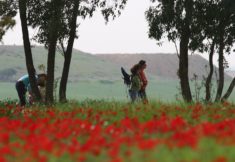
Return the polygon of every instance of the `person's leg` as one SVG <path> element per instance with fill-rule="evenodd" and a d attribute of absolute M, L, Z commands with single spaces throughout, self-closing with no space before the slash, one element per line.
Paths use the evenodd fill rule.
<path fill-rule="evenodd" d="M 20 105 L 23 106 L 27 103 L 26 102 L 25 96 L 26 92 L 23 82 L 19 81 L 20 82 L 16 82 L 16 88 L 20 101 Z"/>
<path fill-rule="evenodd" d="M 143 90 L 139 90 L 138 95 L 142 100 L 144 97 L 144 91 Z"/>
<path fill-rule="evenodd" d="M 135 101 L 137 97 L 137 92 L 132 90 L 129 90 L 129 94 L 132 102 L 136 102 Z"/>
<path fill-rule="evenodd" d="M 138 94 L 141 99 L 142 99 L 143 103 L 148 103 L 147 94 L 146 96 L 146 91 L 144 90 L 140 90 Z"/>

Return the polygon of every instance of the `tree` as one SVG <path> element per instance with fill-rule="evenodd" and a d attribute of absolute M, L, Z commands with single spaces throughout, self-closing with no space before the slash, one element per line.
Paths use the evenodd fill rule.
<path fill-rule="evenodd" d="M 201 37 L 201 40 L 193 39 L 194 44 L 200 44 L 199 48 L 201 52 L 204 52 L 210 50 L 209 60 L 210 66 L 210 72 L 207 78 L 206 83 L 206 102 L 211 100 L 210 89 L 209 82 L 210 84 L 213 72 L 213 64 L 212 59 L 215 48 L 219 55 L 218 63 L 219 65 L 219 78 L 216 96 L 214 101 L 220 101 L 222 95 L 224 84 L 224 68 L 227 66 L 225 58 L 224 53 L 230 53 L 232 47 L 235 39 L 235 32 L 234 34 L 235 26 L 235 11 L 234 13 L 235 2 L 231 0 L 213 0 L 209 1 L 205 0 L 199 0 L 195 2 L 196 6 L 195 9 L 195 16 L 197 19 L 201 18 L 199 22 L 193 24 L 200 24 L 195 27 L 201 30 L 201 34 L 192 34 L 197 37 Z M 211 43 L 208 44 L 204 43 L 204 39 L 210 40 Z M 230 86 L 229 91 L 231 91 L 233 86 L 232 82 Z M 227 91 L 225 97 L 229 96 Z M 216 10 L 218 12 L 213 12 Z M 200 47 L 204 47 L 205 48 L 200 48 Z M 209 46 L 210 44 L 210 48 L 208 48 Z"/>
<path fill-rule="evenodd" d="M 71 17 L 67 19 L 72 21 L 68 24 L 70 30 L 69 31 L 69 36 L 66 51 L 63 45 L 64 40 L 60 40 L 63 53 L 64 53 L 64 58 L 65 58 L 62 75 L 60 84 L 59 95 L 60 102 L 63 102 L 67 100 L 66 95 L 66 90 L 69 72 L 70 64 L 72 56 L 73 43 L 75 38 L 77 37 L 76 34 L 76 27 L 77 16 L 81 16 L 85 19 L 88 14 L 91 18 L 92 15 L 95 10 L 95 6 L 91 7 L 86 7 L 82 5 L 81 6 L 78 0 L 77 2 L 76 0 L 72 3 L 75 5 L 68 5 L 70 6 L 74 6 L 71 13 L 73 13 Z M 97 1 L 97 2 L 96 6 L 100 6 L 102 9 L 101 11 L 107 23 L 109 20 L 110 15 L 113 19 L 117 16 L 121 14 L 120 10 L 124 9 L 126 2 L 127 1 L 123 0 L 121 1 L 116 1 L 114 6 L 107 6 L 106 1 Z M 79 4 L 80 5 L 80 9 L 79 6 Z M 62 39 L 64 39 L 63 36 Z"/>
<path fill-rule="evenodd" d="M 52 91 L 53 84 L 54 72 L 55 46 L 59 41 L 62 47 L 65 59 L 60 88 L 60 100 L 65 102 L 66 98 L 66 89 L 72 53 L 74 39 L 76 38 L 76 30 L 77 26 L 76 24 L 77 16 L 80 16 L 84 18 L 88 16 L 92 17 L 94 12 L 99 8 L 103 15 L 106 21 L 108 21 L 110 16 L 114 18 L 122 12 L 120 12 L 124 7 L 127 0 L 118 1 L 114 0 L 110 4 L 105 0 L 95 0 L 97 1 L 89 0 L 85 1 L 75 0 L 62 0 L 57 4 L 53 6 L 52 3 L 55 1 L 37 0 L 29 0 L 29 4 L 28 7 L 31 12 L 28 13 L 29 24 L 34 28 L 40 28 L 35 38 L 38 42 L 42 43 L 49 49 L 48 58 L 48 64 L 47 68 L 48 76 L 47 89 L 46 91 L 47 95 L 46 97 L 48 102 L 53 102 L 53 89 Z M 67 48 L 63 45 L 64 43 L 67 44 Z M 56 11 L 57 14 L 53 14 L 53 11 Z M 50 24 L 49 22 L 55 22 Z M 75 10 L 78 8 L 78 11 Z M 52 38 L 54 39 L 52 42 Z"/>
<path fill-rule="evenodd" d="M 24 46 L 26 61 L 26 65 L 29 76 L 30 84 L 34 95 L 36 100 L 40 100 L 41 98 L 38 88 L 36 84 L 35 73 L 35 71 L 33 63 L 32 55 L 29 38 L 28 33 L 27 21 L 26 16 L 26 0 L 22 0 L 18 1 L 14 0 L 9 0 L 5 1 L 0 1 L 0 41 L 7 30 L 14 27 L 15 23 L 14 17 L 15 17 L 17 13 L 17 9 L 19 9 L 21 21 L 23 37 Z"/>
<path fill-rule="evenodd" d="M 180 79 L 181 91 L 183 97 L 185 101 L 190 102 L 192 101 L 192 97 L 190 88 L 189 84 L 188 71 L 188 56 L 189 44 L 191 36 L 191 26 L 193 22 L 194 0 L 150 0 L 154 3 L 158 2 L 157 6 L 152 5 L 146 13 L 146 17 L 149 25 L 149 37 L 158 40 L 160 40 L 166 33 L 168 40 L 175 42 L 178 40 L 180 41 L 179 65 L 178 75 Z"/>
<path fill-rule="evenodd" d="M 72 52 L 74 41 L 76 37 L 76 33 L 77 23 L 76 25 L 77 20 L 79 4 L 79 1 L 75 0 L 72 14 L 70 24 L 70 29 L 68 42 L 67 46 L 66 51 L 64 49 L 64 64 L 62 74 L 59 91 L 59 98 L 60 102 L 64 102 L 67 100 L 66 95 L 67 84 L 69 72 L 72 55 Z M 61 46 L 63 50 L 64 48 L 64 46 L 62 41 L 61 40 Z"/>
<path fill-rule="evenodd" d="M 205 101 L 211 101 L 211 84 L 213 72 L 214 71 L 213 58 L 215 52 L 218 52 L 219 56 L 218 62 L 219 64 L 219 78 L 216 96 L 215 101 L 219 101 L 221 97 L 223 89 L 224 83 L 224 69 L 227 65 L 226 66 L 226 61 L 224 56 L 224 52 L 229 52 L 234 41 L 234 19 L 231 12 L 234 12 L 234 2 L 230 0 L 198 0 L 194 2 L 195 7 L 194 10 L 194 22 L 191 29 L 192 33 L 192 37 L 189 46 L 190 49 L 194 51 L 198 50 L 200 52 L 209 52 L 209 64 L 210 70 L 208 76 L 207 76 L 205 85 L 206 91 Z"/>
<path fill-rule="evenodd" d="M 191 101 L 190 88 L 188 82 L 188 57 L 187 59 L 188 50 L 194 51 L 205 52 L 209 52 L 209 60 L 210 70 L 205 83 L 206 92 L 205 101 L 211 101 L 211 83 L 214 69 L 213 60 L 214 53 L 218 51 L 219 57 L 218 61 L 219 63 L 219 79 L 215 101 L 219 101 L 221 98 L 224 85 L 224 69 L 226 62 L 224 55 L 224 52 L 229 53 L 234 42 L 235 22 L 234 16 L 235 4 L 234 0 L 196 0 L 198 1 L 190 0 L 158 0 L 159 4 L 155 7 L 151 7 L 146 13 L 146 16 L 149 23 L 149 37 L 159 40 L 165 35 L 167 35 L 168 39 L 174 42 L 179 38 L 180 44 L 179 67 L 179 71 L 178 73 L 180 78 L 182 94 L 183 98 L 187 101 Z M 235 85 L 233 80 L 227 92 L 230 92 Z M 229 93 L 228 93 L 223 97 L 227 97 Z M 152 2 L 156 2 L 156 0 L 152 0 Z"/>
<path fill-rule="evenodd" d="M 8 29 L 13 27 L 15 24 L 15 22 L 14 17 L 15 17 L 17 13 L 17 9 L 19 9 L 21 21 L 23 37 L 24 46 L 26 61 L 26 65 L 29 76 L 30 83 L 32 90 L 33 93 L 36 99 L 36 100 L 40 100 L 41 98 L 38 88 L 36 84 L 35 73 L 35 71 L 33 63 L 32 55 L 29 38 L 28 33 L 27 23 L 26 14 L 26 0 L 22 0 L 18 1 L 14 0 L 9 0 L 5 1 L 0 1 L 0 9 L 1 7 L 0 14 L 0 40 L 1 40 L 3 36 Z"/>
<path fill-rule="evenodd" d="M 218 87 L 215 101 L 219 101 L 221 98 L 223 89 L 224 79 L 224 62 L 225 60 L 224 55 L 224 51 L 225 51 L 230 54 L 231 48 L 235 40 L 235 31 L 234 33 L 235 27 L 235 14 L 234 10 L 232 10 L 235 4 L 235 2 L 230 0 L 225 0 L 221 2 L 221 14 L 219 18 L 220 22 L 219 29 L 218 35 L 219 34 L 219 77 L 220 75 L 219 81 L 219 85 Z M 230 96 L 227 93 L 227 95 L 222 98 L 225 99 Z"/>
<path fill-rule="evenodd" d="M 26 65 L 29 76 L 30 86 L 31 86 L 34 97 L 37 100 L 35 101 L 39 101 L 41 98 L 41 96 L 38 88 L 36 82 L 35 74 L 35 70 L 33 62 L 31 47 L 29 37 L 27 24 L 26 11 L 26 0 L 19 0 L 19 9 L 21 22 L 23 37 L 24 46 L 26 62 Z"/>
<path fill-rule="evenodd" d="M 7 30 L 14 27 L 15 23 L 14 17 L 16 16 L 17 12 L 17 6 L 15 2 L 15 0 L 3 0 L 5 1 L 0 1 L 0 42 L 2 39 L 4 34 L 5 34 Z"/>
<path fill-rule="evenodd" d="M 222 19 L 225 24 L 224 23 L 225 29 L 225 33 L 223 38 L 224 38 L 223 42 L 220 42 L 221 46 L 221 51 L 223 46 L 224 47 L 223 51 L 224 49 L 229 55 L 231 51 L 231 49 L 235 41 L 235 1 L 231 0 L 224 0 L 224 2 L 222 3 L 224 11 L 224 16 L 225 15 L 224 19 Z M 223 100 L 227 100 L 230 95 L 232 92 L 235 85 L 235 79 L 234 77 L 228 89 L 224 95 L 221 99 L 223 102 Z M 224 61 L 224 57 L 223 59 L 221 58 L 220 62 Z M 216 98 L 217 101 L 220 98 Z M 222 17 L 223 15 L 221 15 L 221 19 Z M 221 98 L 221 95 L 220 96 Z"/>
<path fill-rule="evenodd" d="M 212 83 L 211 83 L 214 70 L 213 58 L 215 51 L 217 39 L 217 35 L 215 33 L 218 27 L 216 19 L 218 13 L 213 12 L 218 9 L 218 4 L 217 0 L 213 1 L 201 0 L 199 0 L 194 2 L 195 6 L 194 11 L 195 22 L 198 22 L 192 24 L 192 36 L 191 41 L 189 45 L 190 50 L 195 51 L 193 52 L 198 51 L 202 53 L 209 53 L 209 72 L 207 78 L 206 76 L 205 89 L 206 93 L 205 97 L 205 101 L 209 102 L 210 100 L 211 102 L 211 91 Z"/>
<path fill-rule="evenodd" d="M 49 103 L 53 103 L 54 101 L 53 93 L 54 85 L 54 76 L 55 60 L 56 48 L 57 42 L 59 35 L 59 27 L 61 24 L 60 19 L 60 15 L 62 11 L 62 0 L 52 0 L 51 3 L 51 7 L 52 15 L 50 19 L 49 20 L 49 25 L 48 30 L 49 28 L 48 47 L 48 51 L 47 68 L 47 72 L 48 78 L 47 76 L 46 93 L 46 102 Z"/>

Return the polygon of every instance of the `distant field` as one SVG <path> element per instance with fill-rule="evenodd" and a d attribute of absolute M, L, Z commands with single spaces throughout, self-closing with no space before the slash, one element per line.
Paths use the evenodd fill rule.
<path fill-rule="evenodd" d="M 127 100 L 127 90 L 125 86 L 122 82 L 123 81 L 118 81 L 107 83 L 105 83 L 101 81 L 79 81 L 81 82 L 71 83 L 68 84 L 67 97 L 70 99 L 83 100 L 88 98 L 91 99 L 100 99 L 121 100 Z M 175 95 L 177 92 L 176 86 L 177 82 L 171 81 L 153 81 L 149 83 L 149 85 L 147 91 L 148 97 L 157 100 L 171 101 L 175 99 Z M 17 98 L 17 94 L 15 88 L 15 83 L 4 83 L 0 82 L 0 89 L 1 87 L 0 95 L 0 99 L 6 99 L 8 98 L 15 99 Z"/>
<path fill-rule="evenodd" d="M 68 99 L 83 100 L 88 99 L 95 99 L 116 100 L 129 100 L 129 98 L 127 98 L 127 90 L 122 81 L 107 82 L 103 81 L 81 81 L 79 82 L 73 83 L 69 83 L 68 85 L 67 96 Z M 168 80 L 159 80 L 153 81 L 155 80 L 151 81 L 150 81 L 147 89 L 147 93 L 148 97 L 152 100 L 160 100 L 166 102 L 172 102 L 176 101 L 176 94 L 180 94 L 178 89 L 179 85 L 178 81 Z M 6 83 L 0 82 L 0 99 L 2 100 L 10 98 L 11 99 L 17 99 L 17 94 L 15 88 L 15 83 Z M 234 91 L 230 97 L 230 101 L 235 101 L 235 93 Z M 194 92 L 194 87 L 191 88 L 192 92 Z M 202 89 L 201 92 L 204 93 L 204 89 Z M 227 85 L 227 83 L 225 88 L 226 90 Z M 57 95 L 58 97 L 58 92 Z"/>

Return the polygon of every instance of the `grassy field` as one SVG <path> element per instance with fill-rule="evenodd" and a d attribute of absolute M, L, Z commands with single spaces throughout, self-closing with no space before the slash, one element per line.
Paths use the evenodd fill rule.
<path fill-rule="evenodd" d="M 102 81 L 82 81 L 78 82 L 68 83 L 67 98 L 71 100 L 75 100 L 96 99 L 102 99 L 109 100 L 126 101 L 130 99 L 128 98 L 127 97 L 127 89 L 123 83 L 121 79 L 120 81 L 114 81 L 110 82 Z M 179 92 L 179 88 L 178 90 L 179 85 L 178 81 L 168 80 L 152 80 L 151 82 L 150 80 L 147 90 L 147 94 L 150 99 L 155 101 L 158 100 L 165 102 L 172 102 L 176 101 L 176 99 L 177 93 L 180 98 Z M 8 98 L 13 99 L 17 99 L 17 94 L 15 88 L 15 83 L 4 83 L 0 82 L 0 99 L 4 100 Z M 233 92 L 229 99 L 229 101 L 235 101 L 235 92 Z M 201 89 L 201 97 L 205 96 L 204 95 L 204 89 Z M 194 85 L 192 82 L 192 87 L 191 89 L 194 95 Z M 226 85 L 224 89 L 228 88 L 228 83 L 224 84 Z M 212 95 L 215 95 L 215 88 Z M 57 95 L 58 97 L 58 92 Z"/>
<path fill-rule="evenodd" d="M 108 83 L 103 83 L 103 81 L 81 81 L 79 82 L 74 83 L 70 83 L 69 82 L 68 87 L 67 95 L 69 99 L 81 100 L 88 99 L 94 99 L 123 100 L 127 100 L 127 89 L 121 80 L 120 82 L 116 81 Z M 173 81 L 160 81 L 156 82 L 150 82 L 147 91 L 148 96 L 152 99 L 157 100 L 171 101 L 175 99 L 175 95 L 177 92 L 177 90 L 175 86 L 177 84 Z M 10 99 L 15 99 L 17 98 L 17 94 L 15 88 L 15 83 L 0 83 L 1 90 L 0 93 L 0 98 L 3 99 L 12 98 Z"/>

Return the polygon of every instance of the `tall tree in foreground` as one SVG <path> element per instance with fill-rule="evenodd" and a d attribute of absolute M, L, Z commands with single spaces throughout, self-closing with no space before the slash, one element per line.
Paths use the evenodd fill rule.
<path fill-rule="evenodd" d="M 37 32 L 33 39 L 43 44 L 48 49 L 47 66 L 47 74 L 46 95 L 46 102 L 49 104 L 54 102 L 53 92 L 54 90 L 54 73 L 55 63 L 56 47 L 59 36 L 61 31 L 62 21 L 61 16 L 63 13 L 63 6 L 64 0 L 53 0 L 49 1 L 45 0 L 28 0 L 27 7 L 28 11 L 27 16 L 28 23 L 32 28 L 36 28 Z"/>
<path fill-rule="evenodd" d="M 29 76 L 30 83 L 34 97 L 36 100 L 40 100 L 41 98 L 38 88 L 36 84 L 35 73 L 35 71 L 33 63 L 31 48 L 29 39 L 27 23 L 26 12 L 27 12 L 26 5 L 27 1 L 25 0 L 18 0 L 20 1 L 14 0 L 3 0 L 5 1 L 0 1 L 0 40 L 1 40 L 6 31 L 11 28 L 15 25 L 15 22 L 14 17 L 16 16 L 17 12 L 18 8 L 19 9 L 21 22 L 23 37 L 24 46 L 26 62 L 26 66 Z"/>
<path fill-rule="evenodd" d="M 189 83 L 188 72 L 188 55 L 189 45 L 191 34 L 191 26 L 193 22 L 194 0 L 150 0 L 153 4 L 146 13 L 146 17 L 149 25 L 149 37 L 154 39 L 159 40 L 166 35 L 169 40 L 175 42 L 179 39 L 180 45 L 179 62 L 179 66 L 178 75 L 180 80 L 181 92 L 184 100 L 188 102 L 192 102 L 192 97 Z"/>
<path fill-rule="evenodd" d="M 48 78 L 47 76 L 46 93 L 46 102 L 49 103 L 53 103 L 54 101 L 53 90 L 54 92 L 54 75 L 55 63 L 56 47 L 59 35 L 59 32 L 61 24 L 61 19 L 62 7 L 63 5 L 62 0 L 52 0 L 51 3 L 50 9 L 52 12 L 52 14 L 50 18 L 49 19 L 49 23 L 48 32 L 49 30 L 48 37 L 48 51 L 47 68 L 47 72 Z"/>
<path fill-rule="evenodd" d="M 29 38 L 27 22 L 26 11 L 27 11 L 26 6 L 27 0 L 19 0 L 19 8 L 21 23 L 22 31 L 23 35 L 24 51 L 25 51 L 26 65 L 29 77 L 30 85 L 31 86 L 34 97 L 37 100 L 35 101 L 40 101 L 41 97 L 38 87 L 36 83 L 35 73 L 36 73 L 33 62 L 31 47 Z"/>

